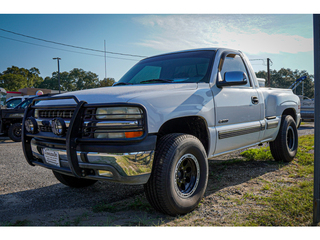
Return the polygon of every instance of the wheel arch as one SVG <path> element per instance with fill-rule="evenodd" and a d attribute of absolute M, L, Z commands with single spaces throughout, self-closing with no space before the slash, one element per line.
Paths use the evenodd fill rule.
<path fill-rule="evenodd" d="M 294 120 L 295 120 L 296 124 L 299 124 L 297 123 L 297 119 L 296 110 L 293 108 L 288 108 L 284 110 L 282 114 L 282 116 L 289 115 L 291 115 Z"/>
<path fill-rule="evenodd" d="M 171 119 L 162 124 L 162 125 L 159 130 L 157 135 L 158 137 L 157 141 L 158 140 L 163 136 L 172 133 L 180 133 L 189 134 L 194 136 L 198 138 L 206 150 L 207 156 L 209 152 L 210 141 L 209 132 L 206 120 L 203 118 L 199 116 L 188 116 L 186 117 L 182 117 Z"/>

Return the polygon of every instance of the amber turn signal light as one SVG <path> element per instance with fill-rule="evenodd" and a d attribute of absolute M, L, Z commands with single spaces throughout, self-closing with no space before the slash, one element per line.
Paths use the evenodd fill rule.
<path fill-rule="evenodd" d="M 128 138 L 135 138 L 140 137 L 144 134 L 143 133 L 142 131 L 137 131 L 135 132 L 125 132 L 125 137 Z"/>

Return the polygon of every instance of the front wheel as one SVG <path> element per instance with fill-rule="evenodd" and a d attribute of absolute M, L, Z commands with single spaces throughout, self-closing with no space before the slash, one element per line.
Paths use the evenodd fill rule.
<path fill-rule="evenodd" d="M 272 155 L 276 161 L 279 161 L 288 162 L 292 161 L 295 156 L 297 152 L 298 146 L 298 134 L 296 124 L 294 120 L 291 115 L 287 115 L 282 117 L 280 129 L 276 138 L 273 142 L 270 142 L 270 148 Z"/>
<path fill-rule="evenodd" d="M 145 186 L 145 192 L 148 200 L 154 208 L 166 214 L 174 216 L 180 214 L 185 214 L 196 208 L 204 195 L 206 189 L 208 178 L 208 163 L 205 150 L 201 142 L 195 136 L 184 134 L 170 134 L 161 138 L 158 143 L 152 172 L 149 180 Z"/>
<path fill-rule="evenodd" d="M 8 130 L 8 135 L 11 140 L 15 142 L 21 142 L 22 125 L 21 123 L 15 123 L 11 125 Z"/>
<path fill-rule="evenodd" d="M 55 171 L 53 171 L 53 173 L 57 180 L 61 182 L 63 184 L 73 188 L 81 188 L 85 187 L 90 186 L 97 182 L 96 180 L 87 179 L 77 178 L 75 177 L 62 174 Z"/>

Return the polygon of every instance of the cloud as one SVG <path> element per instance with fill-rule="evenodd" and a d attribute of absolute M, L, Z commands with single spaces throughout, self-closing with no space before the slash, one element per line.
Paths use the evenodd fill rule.
<path fill-rule="evenodd" d="M 304 37 L 311 34 L 304 34 L 311 27 L 303 28 L 302 23 L 300 31 L 297 27 L 290 24 L 291 19 L 295 17 L 291 15 L 196 15 L 146 15 L 133 18 L 136 22 L 144 26 L 148 32 L 147 37 L 137 44 L 162 51 L 172 51 L 195 48 L 218 47 L 223 47 L 237 49 L 253 55 L 263 53 L 269 53 L 278 54 L 282 52 L 289 53 L 309 52 L 313 50 L 313 39 Z"/>

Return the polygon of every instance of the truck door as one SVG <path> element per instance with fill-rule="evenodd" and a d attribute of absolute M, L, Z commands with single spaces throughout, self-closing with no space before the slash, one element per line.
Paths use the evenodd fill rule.
<path fill-rule="evenodd" d="M 215 154 L 218 154 L 257 143 L 259 139 L 259 135 L 261 128 L 260 120 L 261 118 L 261 113 L 260 108 L 263 101 L 254 86 L 249 74 L 246 66 L 240 54 L 236 52 L 224 52 L 221 56 L 218 69 L 218 75 L 216 81 L 223 81 L 226 72 L 240 71 L 246 74 L 247 78 L 247 85 L 238 85 L 218 87 L 216 83 L 212 88 L 214 98 L 216 115 L 215 116 L 217 135 L 216 149 Z"/>

